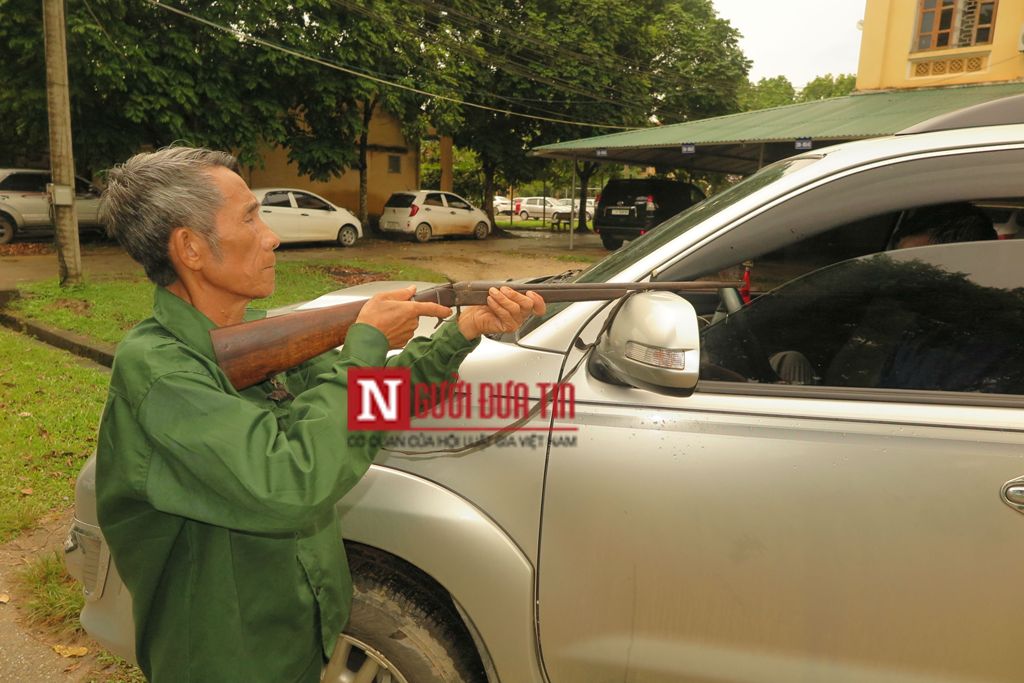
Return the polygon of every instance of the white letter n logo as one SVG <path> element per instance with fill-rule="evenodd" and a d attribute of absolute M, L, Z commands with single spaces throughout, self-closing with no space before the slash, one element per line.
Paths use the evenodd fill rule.
<path fill-rule="evenodd" d="M 398 419 L 399 391 L 402 380 L 397 378 L 384 379 L 379 382 L 371 378 L 362 378 L 357 381 L 361 391 L 361 410 L 356 419 L 361 422 L 373 421 L 380 419 L 389 422 L 394 422 Z M 380 383 L 387 387 L 387 395 L 386 399 L 381 390 Z"/>
<path fill-rule="evenodd" d="M 347 409 L 348 429 L 356 431 L 367 430 L 382 431 L 409 430 L 411 406 L 410 396 L 411 372 L 409 368 L 354 368 L 348 368 L 348 405 Z"/>

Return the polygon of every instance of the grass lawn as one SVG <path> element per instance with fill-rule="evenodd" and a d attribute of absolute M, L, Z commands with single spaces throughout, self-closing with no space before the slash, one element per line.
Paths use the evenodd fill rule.
<path fill-rule="evenodd" d="M 70 507 L 73 502 L 75 477 L 95 447 L 95 434 L 106 393 L 108 374 L 96 366 L 87 365 L 69 354 L 0 327 L 0 341 L 10 362 L 0 365 L 0 433 L 4 434 L 5 446 L 0 452 L 0 541 L 6 541 L 21 531 L 30 527 L 45 513 Z"/>
<path fill-rule="evenodd" d="M 61 329 L 70 330 L 104 342 L 117 343 L 128 330 L 151 314 L 153 287 L 142 274 L 88 282 L 75 287 L 60 289 L 56 279 L 20 287 L 21 298 L 10 303 L 9 307 L 18 314 Z M 270 297 L 252 302 L 252 307 L 266 309 L 311 299 L 346 286 L 344 282 L 366 278 L 365 272 L 374 275 L 371 279 L 418 280 L 444 283 L 445 278 L 435 271 L 405 264 L 357 259 L 348 259 L 343 266 L 319 260 L 279 262 L 277 266 L 277 282 L 275 293 Z"/>
<path fill-rule="evenodd" d="M 507 216 L 495 218 L 495 226 L 499 228 L 509 229 L 542 230 L 556 231 L 553 226 L 550 218 L 545 221 L 538 219 L 516 220 L 510 224 Z M 560 232 L 567 232 L 564 222 L 557 231 Z M 588 222 L 588 229 L 590 224 Z"/>

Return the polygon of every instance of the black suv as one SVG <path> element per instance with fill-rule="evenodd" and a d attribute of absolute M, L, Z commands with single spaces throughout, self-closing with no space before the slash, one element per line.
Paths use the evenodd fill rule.
<path fill-rule="evenodd" d="M 706 198 L 704 193 L 694 185 L 680 181 L 647 178 L 643 179 L 613 179 L 608 182 L 597 199 L 593 225 L 594 231 L 599 234 L 605 247 L 610 250 L 618 249 L 625 240 L 631 240 L 645 233 L 666 220 Z"/>

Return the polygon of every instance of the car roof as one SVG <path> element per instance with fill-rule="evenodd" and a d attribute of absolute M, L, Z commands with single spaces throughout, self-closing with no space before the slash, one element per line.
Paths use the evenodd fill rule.
<path fill-rule="evenodd" d="M 49 174 L 51 170 L 47 169 L 14 168 L 0 168 L 0 174 L 7 175 L 14 173 L 30 173 Z"/>

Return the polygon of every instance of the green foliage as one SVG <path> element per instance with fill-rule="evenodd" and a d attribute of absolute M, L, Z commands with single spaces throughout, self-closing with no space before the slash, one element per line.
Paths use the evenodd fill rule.
<path fill-rule="evenodd" d="M 95 434 L 106 391 L 107 375 L 95 366 L 86 365 L 68 353 L 55 349 L 0 327 L 0 339 L 9 362 L 0 366 L 0 430 L 4 435 L 5 447 L 0 450 L 0 534 L 0 542 L 31 526 L 44 514 L 72 506 L 75 477 L 95 448 Z"/>
<path fill-rule="evenodd" d="M 799 93 L 785 76 L 777 76 L 773 78 L 762 78 L 756 83 L 748 82 L 740 88 L 739 102 L 741 111 L 750 111 L 848 95 L 856 88 L 856 74 L 840 74 L 836 76 L 826 74 L 812 79 Z"/>
<path fill-rule="evenodd" d="M 453 147 L 453 191 L 482 207 L 487 203 L 484 196 L 483 178 L 476 153 L 471 150 L 458 147 Z M 440 189 L 440 146 L 437 140 L 426 140 L 421 144 L 420 167 L 420 187 L 426 189 Z"/>
<path fill-rule="evenodd" d="M 762 78 L 756 83 L 748 81 L 741 89 L 739 100 L 741 111 L 751 111 L 793 104 L 796 100 L 796 91 L 789 79 L 782 75 L 771 78 Z"/>
<path fill-rule="evenodd" d="M 798 101 L 802 102 L 826 99 L 848 95 L 856 88 L 856 74 L 841 74 L 834 76 L 830 73 L 815 78 L 806 84 L 799 94 Z"/>

